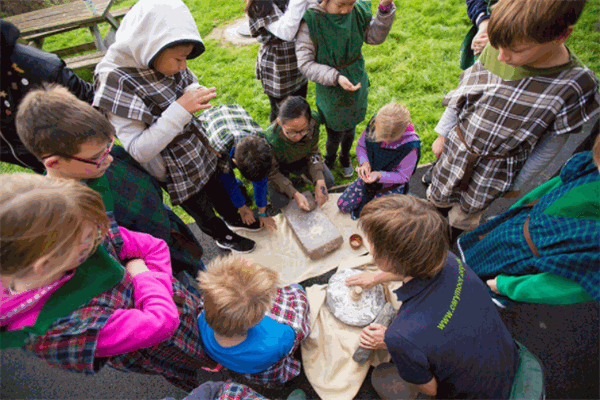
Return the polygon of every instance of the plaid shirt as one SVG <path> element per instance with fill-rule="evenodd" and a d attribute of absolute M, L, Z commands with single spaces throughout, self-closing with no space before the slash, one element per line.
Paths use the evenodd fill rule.
<path fill-rule="evenodd" d="M 459 86 L 444 98 L 443 104 L 455 111 L 459 118 L 458 127 L 463 133 L 466 143 L 476 153 L 483 156 L 501 157 L 499 159 L 479 158 L 475 161 L 472 177 L 465 192 L 460 190 L 460 182 L 468 167 L 469 152 L 454 129 L 447 137 L 443 152 L 433 171 L 431 190 L 432 199 L 440 203 L 459 203 L 465 213 L 475 213 L 485 210 L 494 200 L 510 190 L 512 184 L 538 140 L 545 134 L 558 135 L 578 132 L 584 123 L 598 113 L 599 106 L 595 99 L 599 81 L 587 67 L 578 66 L 549 75 L 543 75 L 514 80 L 504 80 L 490 72 L 478 61 L 470 68 L 461 73 Z"/>
<path fill-rule="evenodd" d="M 139 69 L 128 67 L 122 67 L 105 74 L 99 74 L 96 78 L 96 92 L 93 105 L 124 118 L 139 120 L 150 126 L 155 123 L 164 111 L 183 94 L 184 88 L 198 80 L 188 68 L 170 76 L 165 76 L 152 69 Z M 217 156 L 211 150 L 200 122 L 197 118 L 192 118 L 182 134 L 168 145 L 161 153 L 167 167 L 167 188 L 173 204 L 178 205 L 201 190 L 216 170 Z"/>
<path fill-rule="evenodd" d="M 214 400 L 267 400 L 267 398 L 259 394 L 249 387 L 242 384 L 237 383 L 233 382 L 227 382 L 219 391 L 216 396 Z"/>
<path fill-rule="evenodd" d="M 120 283 L 113 288 L 95 297 L 67 316 L 57 320 L 43 336 L 30 335 L 23 349 L 31 351 L 51 365 L 72 371 L 90 375 L 96 373 L 106 364 L 123 371 L 162 375 L 173 384 L 184 390 L 189 391 L 201 384 L 197 377 L 197 370 L 203 366 L 213 364 L 202 350 L 197 318 L 203 306 L 203 300 L 187 291 L 182 284 L 173 278 L 173 298 L 180 314 L 180 324 L 172 337 L 158 344 L 121 355 L 105 358 L 95 358 L 95 351 L 99 332 L 105 325 L 110 316 L 118 309 L 135 308 L 133 294 L 134 286 L 129 274 L 125 274 Z M 114 255 L 113 247 L 118 244 L 112 241 L 121 237 L 111 223 L 111 231 L 103 245 Z"/>
<path fill-rule="evenodd" d="M 580 212 L 576 218 L 562 215 L 563 209 L 556 207 L 557 201 L 564 197 L 569 199 L 568 208 L 578 210 L 590 210 L 597 209 L 600 202 L 597 190 L 595 196 L 578 196 L 577 191 L 586 186 L 598 188 L 600 178 L 597 167 L 593 163 L 591 152 L 575 154 L 565 165 L 560 174 L 561 185 L 541 196 L 533 207 L 522 206 L 513 208 L 467 234 L 459 240 L 462 257 L 482 279 L 490 279 L 500 274 L 513 275 L 523 275 L 547 272 L 572 280 L 580 284 L 596 301 L 600 301 L 600 222 L 590 213 Z M 534 255 L 524 236 L 524 222 L 529 217 L 529 231 L 532 240 L 539 252 L 539 256 Z"/>
<path fill-rule="evenodd" d="M 223 105 L 207 109 L 199 118 L 206 133 L 210 144 L 219 154 L 218 166 L 221 171 L 229 172 L 229 156 L 230 150 L 238 144 L 241 139 L 248 136 L 257 136 L 264 137 L 264 131 L 240 105 Z"/>
<path fill-rule="evenodd" d="M 309 317 L 310 313 L 308 301 L 304 290 L 290 286 L 278 289 L 272 308 L 266 315 L 272 318 L 277 322 L 286 324 L 292 327 L 296 334 L 294 345 L 290 353 L 268 369 L 262 372 L 253 374 L 244 374 L 244 377 L 251 383 L 265 385 L 271 383 L 284 383 L 299 375 L 301 371 L 301 366 L 300 362 L 292 357 L 294 353 L 300 344 L 310 333 Z"/>
<path fill-rule="evenodd" d="M 267 26 L 281 18 L 288 2 L 286 1 L 272 1 L 272 10 L 266 17 L 251 18 L 249 27 L 252 36 L 256 38 L 261 45 L 258 53 L 255 72 L 257 79 L 261 81 L 265 94 L 278 99 L 283 98 L 291 94 L 300 89 L 303 85 L 307 83 L 307 79 L 302 75 L 298 68 L 294 42 L 287 42 L 280 39 L 267 30 Z"/>

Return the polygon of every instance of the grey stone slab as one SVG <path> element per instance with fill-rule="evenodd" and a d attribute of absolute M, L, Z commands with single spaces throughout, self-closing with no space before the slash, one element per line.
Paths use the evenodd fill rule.
<path fill-rule="evenodd" d="M 337 229 L 320 208 L 316 208 L 308 212 L 300 209 L 295 201 L 292 201 L 281 211 L 288 222 L 300 245 L 303 250 L 311 260 L 317 260 L 337 249 L 343 244 L 343 238 Z M 314 197 L 309 191 L 304 193 L 310 203 L 314 202 Z"/>

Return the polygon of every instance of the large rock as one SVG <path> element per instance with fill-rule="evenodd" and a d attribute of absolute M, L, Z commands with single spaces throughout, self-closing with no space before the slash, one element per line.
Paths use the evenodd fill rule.
<path fill-rule="evenodd" d="M 316 260 L 339 248 L 343 243 L 343 238 L 336 228 L 331 222 L 323 211 L 318 207 L 308 212 L 299 208 L 296 202 L 292 200 L 282 211 L 282 212 L 295 235 L 301 247 L 310 259 Z M 309 192 L 302 193 L 309 200 L 309 204 L 315 205 L 313 194 Z"/>
<path fill-rule="evenodd" d="M 373 322 L 387 302 L 383 286 L 379 284 L 367 289 L 361 290 L 357 287 L 349 287 L 344 284 L 348 277 L 362 273 L 360 269 L 347 268 L 339 271 L 330 278 L 327 289 L 326 298 L 326 305 L 334 316 L 342 322 L 352 326 L 363 327 L 368 325 Z"/>

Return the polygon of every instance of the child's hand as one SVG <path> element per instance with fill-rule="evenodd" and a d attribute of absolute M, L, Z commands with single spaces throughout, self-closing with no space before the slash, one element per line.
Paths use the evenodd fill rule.
<path fill-rule="evenodd" d="M 260 225 L 262 227 L 266 226 L 270 231 L 273 231 L 277 229 L 277 226 L 275 220 L 271 217 L 267 217 L 259 217 Z"/>
<path fill-rule="evenodd" d="M 363 181 L 366 183 L 373 183 L 378 181 L 381 177 L 381 172 L 379 171 L 372 171 Z"/>
<path fill-rule="evenodd" d="M 344 90 L 349 91 L 354 91 L 358 90 L 361 86 L 361 83 L 356 84 L 358 85 L 353 85 L 345 76 L 341 75 L 339 75 L 338 79 L 338 83 Z"/>
<path fill-rule="evenodd" d="M 387 329 L 385 326 L 378 324 L 373 323 L 363 329 L 361 333 L 360 340 L 360 346 L 369 349 L 387 349 L 384 341 L 385 333 Z"/>
<path fill-rule="evenodd" d="M 319 207 L 321 207 L 328 199 L 328 193 L 324 179 L 321 179 L 316 182 L 315 187 L 315 198 Z"/>
<path fill-rule="evenodd" d="M 486 281 L 486 283 L 494 293 L 499 294 L 501 294 L 500 293 L 497 287 L 497 277 L 493 279 L 491 279 Z"/>
<path fill-rule="evenodd" d="M 394 1 L 392 0 L 380 0 L 379 4 L 380 6 L 385 7 L 392 3 Z"/>
<path fill-rule="evenodd" d="M 360 167 L 356 167 L 356 171 L 360 179 L 364 180 L 370 175 L 371 171 L 371 166 L 369 162 L 365 161 Z"/>
<path fill-rule="evenodd" d="M 211 107 L 210 100 L 216 97 L 216 87 L 210 88 L 203 88 L 186 92 L 176 101 L 183 107 L 191 114 L 193 114 L 200 110 L 207 109 Z"/>
<path fill-rule="evenodd" d="M 445 141 L 445 137 L 440 135 L 435 140 L 432 145 L 432 150 L 437 159 L 441 156 L 444 147 Z"/>
<path fill-rule="evenodd" d="M 309 212 L 310 208 L 308 201 L 305 196 L 300 193 L 301 192 L 296 192 L 293 197 L 297 203 L 299 208 Z"/>
<path fill-rule="evenodd" d="M 478 33 L 474 37 L 472 41 L 471 49 L 474 51 L 474 55 L 479 55 L 483 50 L 489 41 L 488 33 L 487 32 L 487 28 L 489 23 L 489 19 L 480 22 L 478 29 Z"/>
<path fill-rule="evenodd" d="M 144 260 L 140 259 L 134 259 L 127 262 L 126 266 L 125 266 L 127 271 L 132 278 L 141 273 L 149 271 Z"/>
<path fill-rule="evenodd" d="M 364 289 L 367 289 L 374 286 L 377 283 L 375 279 L 378 273 L 370 272 L 362 272 L 362 273 L 348 277 L 345 282 L 346 286 L 358 286 Z"/>
<path fill-rule="evenodd" d="M 255 222 L 254 214 L 253 213 L 248 206 L 244 205 L 238 209 L 240 216 L 245 225 L 250 225 Z"/>

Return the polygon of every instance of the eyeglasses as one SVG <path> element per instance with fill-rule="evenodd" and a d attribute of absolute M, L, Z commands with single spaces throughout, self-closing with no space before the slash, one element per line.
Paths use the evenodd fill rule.
<path fill-rule="evenodd" d="M 310 124 L 308 127 L 301 131 L 289 131 L 282 127 L 283 132 L 289 137 L 292 138 L 298 137 L 298 136 L 302 137 L 308 134 L 311 128 Z"/>
<path fill-rule="evenodd" d="M 98 169 L 104 161 L 105 161 L 113 147 L 115 140 L 114 136 L 111 141 L 108 145 L 106 150 L 96 161 L 77 157 L 68 155 L 61 153 L 54 153 L 48 156 L 43 157 L 43 160 L 53 156 L 59 156 L 64 158 L 71 159 L 89 164 L 95 165 Z"/>

